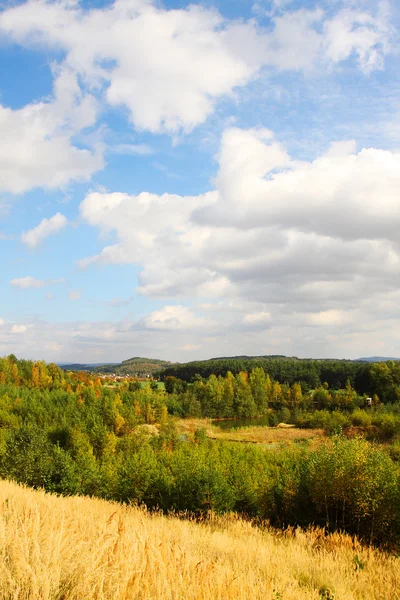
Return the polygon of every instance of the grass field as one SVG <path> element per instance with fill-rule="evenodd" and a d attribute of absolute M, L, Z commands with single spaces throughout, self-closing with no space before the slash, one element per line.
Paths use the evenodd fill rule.
<path fill-rule="evenodd" d="M 303 429 L 292 427 L 277 427 L 255 426 L 227 429 L 223 429 L 208 419 L 178 419 L 177 424 L 178 432 L 189 434 L 197 429 L 205 429 L 208 438 L 228 441 L 243 442 L 263 444 L 284 444 L 296 441 L 309 440 L 316 440 L 325 435 L 323 429 Z"/>
<path fill-rule="evenodd" d="M 4 480 L 0 484 L 0 553 L 0 600 L 9 600 L 232 600 L 398 600 L 400 596 L 400 559 L 388 556 L 370 548 L 364 548 L 347 536 L 336 534 L 326 537 L 321 530 L 276 532 L 259 529 L 234 516 L 214 517 L 202 524 L 148 513 L 140 509 L 82 497 L 62 498 L 23 488 Z"/>

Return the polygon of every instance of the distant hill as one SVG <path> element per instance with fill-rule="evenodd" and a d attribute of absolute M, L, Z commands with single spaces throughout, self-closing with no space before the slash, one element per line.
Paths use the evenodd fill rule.
<path fill-rule="evenodd" d="M 141 376 L 152 375 L 165 369 L 177 365 L 174 363 L 158 359 L 154 359 L 141 357 L 134 357 L 124 361 L 118 365 L 105 365 L 97 368 L 94 372 L 109 373 L 114 373 L 121 375 Z"/>
<path fill-rule="evenodd" d="M 108 365 L 112 364 L 117 365 L 120 363 L 92 363 L 88 364 L 74 363 L 57 363 L 59 367 L 66 371 L 80 371 L 78 370 L 87 371 L 91 371 L 96 368 L 100 367 L 104 365 Z"/>
<path fill-rule="evenodd" d="M 364 357 L 357 359 L 358 361 L 370 363 L 378 362 L 395 361 L 399 361 L 400 359 L 400 358 L 388 357 L 380 357 L 377 356 L 373 357 Z"/>
<path fill-rule="evenodd" d="M 128 375 L 135 376 L 144 376 L 151 375 L 164 369 L 175 366 L 176 363 L 161 360 L 142 357 L 134 357 L 119 363 L 108 363 L 86 364 L 61 364 L 60 366 L 63 370 L 78 371 L 89 371 L 94 373 L 105 374 Z"/>
<path fill-rule="evenodd" d="M 396 361 L 400 359 L 385 357 L 363 357 L 356 360 L 340 359 L 303 359 L 281 355 L 270 355 L 252 356 L 243 355 L 239 356 L 211 358 L 207 360 L 184 363 L 175 363 L 162 360 L 143 357 L 133 357 L 119 363 L 75 364 L 64 364 L 60 365 L 62 369 L 76 371 L 81 370 L 95 373 L 137 376 L 158 375 L 164 380 L 166 376 L 174 376 L 191 382 L 197 374 L 207 378 L 210 374 L 225 375 L 228 370 L 235 374 L 241 371 L 249 371 L 256 367 L 261 367 L 278 381 L 292 384 L 295 381 L 306 381 L 311 385 L 326 381 L 331 385 L 335 387 L 345 386 L 348 377 L 353 383 L 355 377 L 360 377 L 369 363 L 382 362 L 390 360 Z"/>
<path fill-rule="evenodd" d="M 235 360 L 250 359 L 273 358 L 283 359 L 290 358 L 285 355 L 282 355 L 278 354 L 276 355 L 256 355 L 258 356 L 248 355 L 226 356 L 215 357 L 208 359 L 199 362 L 203 362 L 219 360 L 228 360 L 232 359 Z M 289 357 L 292 358 L 298 358 L 296 357 Z"/>

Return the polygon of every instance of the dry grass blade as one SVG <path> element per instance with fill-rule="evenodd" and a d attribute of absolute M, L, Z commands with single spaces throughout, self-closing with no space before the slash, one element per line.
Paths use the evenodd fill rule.
<path fill-rule="evenodd" d="M 4 480 L 0 486 L 0 600 L 220 600 L 264 600 L 268 599 L 297 600 L 329 598 L 344 600 L 400 600 L 400 560 L 370 548 L 364 548 L 346 535 L 336 534 L 327 537 L 319 530 L 304 532 L 290 530 L 286 534 L 260 530 L 233 515 L 212 518 L 211 522 L 196 523 L 148 513 L 139 509 L 99 500 L 80 497 L 62 498 L 23 488 Z"/>

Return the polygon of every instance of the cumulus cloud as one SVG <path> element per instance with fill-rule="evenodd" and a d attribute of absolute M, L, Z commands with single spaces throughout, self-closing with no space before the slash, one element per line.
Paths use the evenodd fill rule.
<path fill-rule="evenodd" d="M 217 180 L 220 192 L 219 201 L 208 208 L 198 210 L 195 218 L 203 223 L 221 225 L 227 223 L 244 230 L 274 225 L 282 229 L 352 240 L 397 239 L 396 229 L 400 215 L 400 208 L 397 198 L 397 187 L 400 182 L 400 154 L 372 148 L 356 152 L 354 143 L 336 143 L 323 155 L 311 162 L 300 163 L 290 160 L 283 150 L 275 142 L 267 143 L 260 140 L 260 132 L 231 129 L 224 134 L 220 158 L 220 169 Z"/>
<path fill-rule="evenodd" d="M 324 354 L 327 343 L 337 354 L 351 347 L 363 349 L 371 334 L 370 318 L 378 319 L 382 330 L 395 348 L 399 340 L 395 330 L 400 280 L 400 256 L 397 235 L 399 220 L 398 201 L 400 154 L 372 148 L 358 150 L 353 141 L 336 144 L 313 161 L 296 161 L 268 129 L 241 130 L 234 127 L 224 132 L 218 157 L 219 167 L 214 190 L 195 196 L 143 193 L 89 192 L 79 208 L 82 220 L 105 234 L 112 234 L 115 241 L 95 256 L 82 257 L 79 266 L 85 269 L 96 263 L 139 265 L 139 294 L 165 299 L 166 305 L 133 322 L 61 325 L 3 324 L 0 339 L 2 351 L 32 352 L 39 336 L 48 355 L 87 359 L 112 353 L 120 358 L 139 353 L 152 354 L 156 346 L 164 358 L 171 358 L 171 346 L 200 354 L 273 353 L 285 347 L 288 353 Z M 0 106 L 0 191 L 22 193 L 34 187 L 54 188 L 86 179 L 103 166 L 103 145 L 76 142 L 76 136 L 97 124 L 103 103 L 124 108 L 135 128 L 178 135 L 205 121 L 218 101 L 265 73 L 329 70 L 347 61 L 366 73 L 380 68 L 391 49 L 391 32 L 384 12 L 367 12 L 350 3 L 351 8 L 327 13 L 320 9 L 275 12 L 266 28 L 252 21 L 233 22 L 225 19 L 216 11 L 193 5 L 184 9 L 167 9 L 149 0 L 120 0 L 101 8 L 83 8 L 79 2 L 28 0 L 0 12 L 0 32 L 16 43 L 46 49 L 58 64 L 53 66 L 54 88 L 52 96 L 16 110 Z M 59 213 L 23 235 L 23 241 L 33 247 L 66 224 Z M 152 148 L 141 144 L 114 144 L 109 152 L 147 155 Z M 27 277 L 13 279 L 10 284 L 21 289 L 38 288 L 54 282 Z M 82 296 L 79 290 L 70 290 L 67 297 L 76 301 Z M 192 308 L 183 305 L 190 297 Z"/>
<path fill-rule="evenodd" d="M 41 187 L 51 189 L 66 185 L 71 181 L 82 181 L 90 179 L 92 174 L 103 167 L 102 149 L 98 147 L 93 149 L 77 147 L 73 144 L 72 137 L 81 130 L 94 124 L 98 115 L 94 98 L 81 92 L 75 75 L 69 70 L 65 69 L 57 74 L 54 85 L 54 98 L 30 104 L 16 110 L 0 105 L 0 192 L 19 194 L 36 187 Z"/>
<path fill-rule="evenodd" d="M 64 283 L 64 278 L 49 280 L 41 280 L 36 278 L 32 276 L 26 276 L 19 278 L 15 278 L 10 281 L 10 284 L 14 287 L 22 289 L 35 288 L 40 288 L 49 285 L 53 284 Z"/>
<path fill-rule="evenodd" d="M 322 326 L 329 325 L 335 326 L 347 323 L 351 320 L 351 314 L 340 310 L 330 309 L 331 310 L 322 311 L 318 313 L 314 313 L 307 316 L 308 322 L 312 325 L 317 325 L 315 326 L 324 325 Z"/>
<path fill-rule="evenodd" d="M 22 334 L 26 333 L 30 326 L 30 325 L 19 324 L 15 324 L 11 326 L 11 330 L 10 330 L 12 334 Z"/>
<path fill-rule="evenodd" d="M 371 318 L 387 321 L 396 317 L 395 305 L 400 281 L 400 250 L 397 233 L 400 223 L 398 192 L 400 184 L 400 154 L 372 148 L 358 150 L 353 142 L 336 143 L 312 162 L 294 161 L 268 130 L 242 130 L 234 128 L 225 132 L 218 157 L 220 168 L 215 179 L 216 189 L 203 195 L 187 197 L 168 194 L 160 196 L 143 192 L 136 196 L 117 193 L 89 193 L 80 207 L 82 219 L 103 233 L 112 232 L 116 237 L 116 243 L 105 247 L 99 255 L 82 259 L 81 266 L 89 266 L 94 263 L 135 264 L 141 266 L 138 291 L 146 296 L 170 298 L 196 297 L 200 300 L 199 311 L 208 311 L 207 331 L 246 332 L 256 336 L 256 329 L 268 329 L 272 340 L 274 334 L 282 336 L 286 328 L 307 333 L 309 340 L 316 340 L 316 329 L 330 335 L 332 326 L 346 336 L 352 331 L 365 328 Z M 201 312 L 193 314 L 186 307 L 169 306 L 147 317 L 146 326 L 167 329 L 190 328 L 192 319 L 203 319 Z M 307 347 L 307 335 L 301 343 Z"/>
<path fill-rule="evenodd" d="M 87 195 L 80 208 L 81 217 L 88 223 L 105 231 L 118 231 L 118 243 L 104 247 L 100 255 L 83 258 L 78 265 L 83 268 L 95 263 L 122 264 L 142 264 L 147 263 L 148 267 L 140 274 L 140 285 L 142 293 L 161 297 L 178 296 L 183 289 L 183 283 L 186 289 L 206 290 L 210 295 L 223 295 L 229 287 L 228 280 L 209 269 L 196 264 L 198 251 L 204 244 L 209 233 L 202 228 L 189 225 L 190 217 L 193 210 L 216 199 L 215 192 L 194 197 L 182 197 L 177 195 L 165 194 L 161 196 L 144 192 L 138 196 L 131 196 L 127 194 L 91 192 Z M 171 254 L 176 256 L 172 264 L 170 260 Z"/>
<path fill-rule="evenodd" d="M 195 328 L 204 327 L 207 323 L 206 319 L 201 317 L 196 316 L 194 312 L 188 307 L 179 305 L 175 306 L 166 306 L 162 309 L 151 313 L 142 320 L 142 322 L 146 328 L 151 329 L 172 329 L 170 330 L 183 329 L 187 330 Z"/>
<path fill-rule="evenodd" d="M 383 67 L 383 59 L 390 47 L 389 28 L 386 19 L 378 19 L 365 12 L 358 12 L 351 9 L 343 9 L 338 15 L 324 23 L 325 45 L 325 52 L 328 59 L 335 63 L 340 62 L 355 54 L 363 71 L 368 72 Z"/>
<path fill-rule="evenodd" d="M 254 277 L 261 281 L 267 275 L 271 283 L 275 279 L 316 277 L 320 280 L 351 278 L 357 267 L 370 258 L 369 271 L 378 259 L 392 276 L 400 266 L 396 244 L 400 215 L 397 193 L 400 183 L 400 154 L 374 149 L 355 150 L 354 144 L 336 144 L 320 157 L 310 162 L 293 161 L 282 147 L 264 130 L 249 130 L 229 129 L 223 136 L 219 157 L 220 169 L 215 181 L 218 189 L 196 197 L 186 197 L 168 194 L 160 196 L 144 192 L 136 196 L 117 193 L 90 192 L 81 205 L 81 216 L 87 222 L 103 231 L 115 231 L 118 243 L 105 247 L 99 255 L 82 259 L 79 266 L 87 266 L 95 262 L 137 264 L 145 265 L 140 277 L 141 292 L 153 295 L 179 295 L 185 288 L 192 290 L 208 284 L 208 296 L 227 295 L 236 281 L 245 282 Z M 380 202 L 376 202 L 378 190 Z"/>
<path fill-rule="evenodd" d="M 241 349 L 248 353 L 263 348 L 265 343 L 265 331 L 263 338 L 253 331 L 248 335 L 239 329 L 230 336 L 210 335 L 209 320 L 197 314 L 196 310 L 181 310 L 171 311 L 171 305 L 135 321 L 126 319 L 118 322 L 87 322 L 49 323 L 45 321 L 38 321 L 27 323 L 6 323 L 0 329 L 0 353 L 5 354 L 14 353 L 18 356 L 43 358 L 49 361 L 68 362 L 92 362 L 122 360 L 132 355 L 151 356 L 172 360 L 186 360 L 188 351 L 194 357 L 206 357 L 212 355 L 226 355 Z M 173 326 L 168 322 L 171 318 L 175 321 Z M 42 340 L 38 349 L 37 339 Z M 177 319 L 182 326 L 176 326 Z"/>
<path fill-rule="evenodd" d="M 29 358 L 35 357 L 58 362 L 109 362 L 123 360 L 130 356 L 151 356 L 165 359 L 187 361 L 189 350 L 191 360 L 213 356 L 226 356 L 244 354 L 278 354 L 284 351 L 287 355 L 353 357 L 365 355 L 366 348 L 381 354 L 397 355 L 400 339 L 398 312 L 381 311 L 379 315 L 379 335 L 376 329 L 376 321 L 372 322 L 370 308 L 361 305 L 359 312 L 352 314 L 352 322 L 345 325 L 327 326 L 306 325 L 304 315 L 298 314 L 274 316 L 270 328 L 244 328 L 237 320 L 225 318 L 225 313 L 221 313 L 221 323 L 212 331 L 207 324 L 196 328 L 146 328 L 142 319 L 138 321 L 125 320 L 117 322 L 112 321 L 51 323 L 45 321 L 5 323 L 0 327 L 0 351 L 1 355 L 13 353 L 19 356 Z M 400 301 L 398 292 L 397 297 L 391 296 L 390 302 Z"/>
<path fill-rule="evenodd" d="M 67 224 L 67 218 L 60 213 L 57 213 L 49 219 L 45 218 L 36 227 L 24 232 L 21 236 L 22 241 L 31 248 L 35 248 L 37 246 L 46 238 L 64 229 Z"/>
<path fill-rule="evenodd" d="M 27 276 L 20 278 L 15 278 L 10 281 L 10 284 L 14 287 L 23 289 L 32 288 L 39 288 L 45 286 L 46 282 L 42 280 L 37 279 L 32 276 Z"/>
<path fill-rule="evenodd" d="M 322 64 L 336 64 L 353 56 L 357 57 L 360 68 L 366 71 L 381 67 L 384 57 L 390 49 L 390 31 L 383 16 L 351 9 L 342 10 L 329 19 L 322 10 L 292 10 L 273 17 L 272 26 L 262 27 L 253 22 L 234 22 L 226 20 L 215 10 L 193 4 L 183 9 L 165 9 L 148 0 L 118 0 L 103 8 L 84 9 L 78 2 L 34 0 L 4 10 L 0 15 L 0 29 L 17 43 L 44 46 L 64 53 L 63 66 L 81 77 L 87 86 L 103 89 L 108 105 L 127 107 L 134 126 L 154 132 L 188 131 L 206 119 L 214 109 L 215 102 L 256 77 L 262 68 L 282 70 L 310 70 Z"/>

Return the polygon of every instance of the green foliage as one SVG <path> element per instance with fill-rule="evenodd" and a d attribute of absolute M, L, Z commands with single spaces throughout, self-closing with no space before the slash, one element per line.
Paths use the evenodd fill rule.
<path fill-rule="evenodd" d="M 303 391 L 307 389 L 315 389 L 326 382 L 331 389 L 345 388 L 347 381 L 360 393 L 368 392 L 371 384 L 371 371 L 375 365 L 352 361 L 340 360 L 322 360 L 290 358 L 281 356 L 260 356 L 256 357 L 241 356 L 237 357 L 221 358 L 175 365 L 164 369 L 161 374 L 162 380 L 171 375 L 191 383 L 197 375 L 206 378 L 213 374 L 217 376 L 225 376 L 229 370 L 234 376 L 241 372 L 248 372 L 260 368 L 273 379 L 281 383 L 285 383 L 291 386 L 295 383 L 301 382 Z M 392 363 L 389 369 L 396 368 L 397 363 Z"/>
<path fill-rule="evenodd" d="M 358 554 L 356 554 L 353 559 L 355 567 L 355 571 L 364 570 L 365 566 L 366 566 L 364 561 L 363 561 L 359 558 Z"/>
<path fill-rule="evenodd" d="M 281 384 L 267 375 L 261 367 L 232 374 L 198 377 L 189 385 L 173 377 L 169 392 L 148 385 L 130 387 L 126 385 L 113 388 L 84 373 L 66 374 L 57 367 L 8 357 L 0 361 L 0 476 L 58 493 L 95 495 L 128 503 L 143 503 L 152 508 L 196 513 L 234 511 L 268 520 L 278 526 L 318 524 L 330 530 L 343 529 L 374 543 L 398 545 L 400 538 L 400 478 L 398 442 L 400 431 L 400 410 L 397 404 L 380 404 L 361 410 L 359 405 L 363 400 L 348 383 L 345 388 L 337 390 L 323 386 L 308 394 L 299 383 Z M 266 449 L 262 447 L 209 440 L 204 429 L 196 429 L 193 435 L 181 440 L 170 414 L 185 416 L 262 418 L 270 424 L 289 422 L 305 427 L 322 427 L 331 437 L 317 449 L 298 444 L 288 448 Z M 337 433 L 365 431 L 370 440 L 395 440 L 390 450 L 360 438 L 347 439 Z M 330 410 L 313 410 L 316 392 L 329 401 Z"/>
<path fill-rule="evenodd" d="M 326 444 L 317 450 L 310 453 L 307 459 L 306 478 L 306 486 L 316 513 L 328 528 L 335 529 L 340 528 L 354 531 L 372 540 L 376 538 L 381 539 L 387 537 L 389 525 L 398 519 L 396 504 L 398 496 L 399 472 L 385 452 L 372 446 L 363 439 L 347 440 L 337 438 L 330 444 Z"/>
<path fill-rule="evenodd" d="M 175 384 L 177 380 L 176 378 L 171 376 L 167 376 L 164 381 L 165 386 L 165 390 L 168 394 L 172 394 L 173 393 L 175 388 Z"/>
<path fill-rule="evenodd" d="M 335 600 L 335 595 L 330 588 L 328 588 L 324 586 L 325 587 L 320 588 L 319 592 L 320 594 L 320 600 Z"/>

